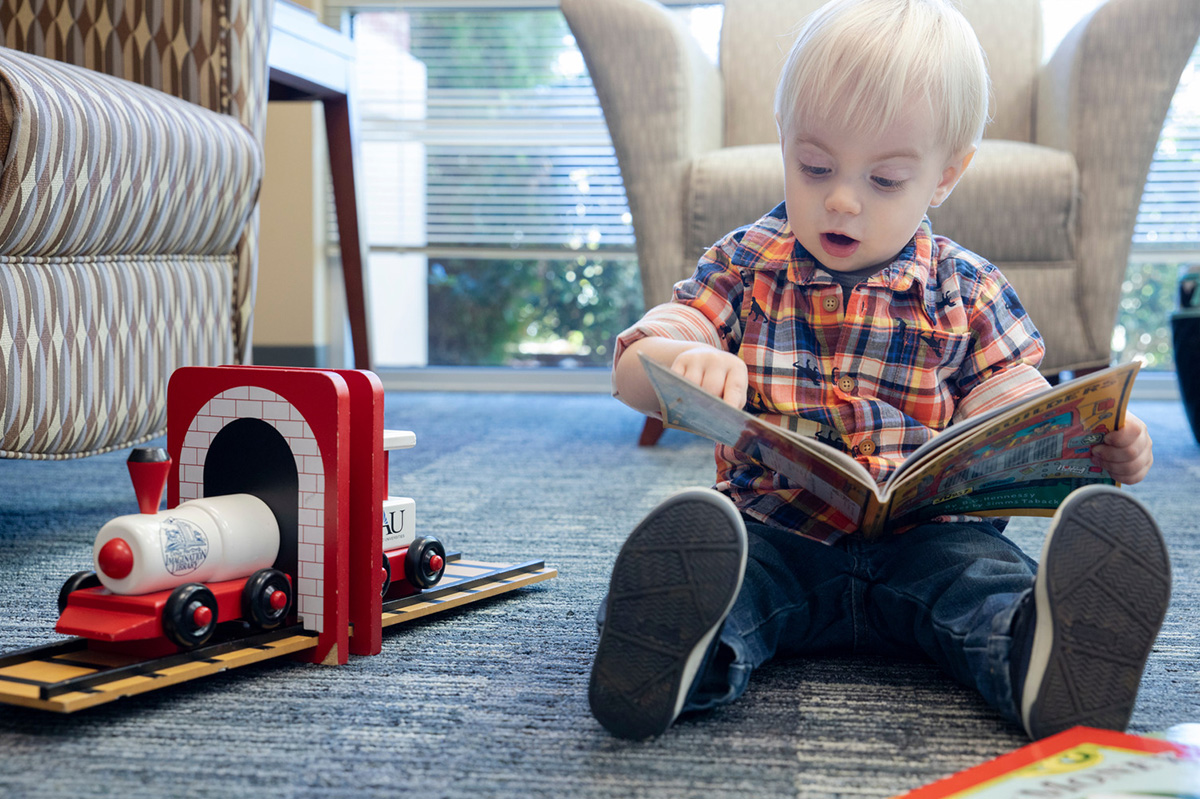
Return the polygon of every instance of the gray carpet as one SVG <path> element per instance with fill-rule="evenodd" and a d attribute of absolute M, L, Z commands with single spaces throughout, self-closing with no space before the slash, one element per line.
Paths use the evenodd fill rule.
<path fill-rule="evenodd" d="M 699 719 L 685 721 L 652 743 L 629 744 L 607 737 L 586 711 L 586 681 L 595 644 L 594 611 L 621 540 L 644 513 L 677 487 L 711 482 L 711 445 L 673 430 L 652 450 L 633 446 L 642 420 L 615 401 L 601 396 L 398 394 L 388 396 L 387 425 L 416 430 L 418 448 L 393 454 L 391 492 L 416 497 L 421 527 L 473 558 L 506 561 L 543 558 L 560 570 L 559 578 L 465 610 L 384 631 L 384 653 L 335 668 L 274 661 L 65 717 L 0 706 L 0 797 L 398 797 L 886 797 L 1022 745 L 1023 736 L 975 697 L 924 663 L 847 658 L 774 664 L 757 673 L 743 702 Z M 0 461 L 0 653 L 53 640 L 56 594 L 65 576 L 88 565 L 92 537 L 106 519 L 135 509 L 121 453 L 66 463 Z M 1130 489 L 1153 509 L 1167 534 L 1175 569 L 1175 599 L 1144 682 L 1131 729 L 1144 733 L 1200 719 L 1197 628 L 1200 603 L 1200 454 L 1177 404 L 1146 402 L 1133 409 L 1150 423 L 1158 459 L 1148 482 Z M 1045 520 L 1023 519 L 1011 528 L 1021 544 L 1036 554 Z"/>

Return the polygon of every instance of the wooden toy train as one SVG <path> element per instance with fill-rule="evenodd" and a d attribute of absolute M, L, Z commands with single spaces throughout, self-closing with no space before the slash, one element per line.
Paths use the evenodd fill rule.
<path fill-rule="evenodd" d="M 416 504 L 412 498 L 386 496 L 389 451 L 415 446 L 414 433 L 383 428 L 383 390 L 377 376 L 367 371 L 233 367 L 185 367 L 174 372 L 169 385 L 167 447 L 134 449 L 128 464 L 141 512 L 115 517 L 102 526 L 93 543 L 93 568 L 72 575 L 60 589 L 57 631 L 77 638 L 0 657 L 0 702 L 66 712 L 284 653 L 318 663 L 346 663 L 349 654 L 372 655 L 382 651 L 381 628 L 551 578 L 557 573 L 540 561 L 513 565 L 473 563 L 447 551 L 437 537 L 416 535 Z M 159 511 L 165 485 L 168 510 Z M 72 675 L 62 680 L 66 662 Z"/>
<path fill-rule="evenodd" d="M 291 578 L 275 566 L 280 550 L 280 530 L 272 510 L 256 495 L 244 493 L 189 500 L 168 511 L 158 511 L 171 460 L 164 448 L 136 448 L 127 461 L 141 513 L 115 517 L 102 526 L 93 543 L 93 569 L 77 572 L 67 579 L 60 592 L 57 632 L 107 642 L 142 642 L 136 648 L 143 653 L 168 648 L 150 646 L 148 642 L 165 641 L 180 649 L 190 649 L 208 643 L 220 622 L 241 621 L 255 631 L 277 629 L 288 619 L 294 598 Z M 446 549 L 436 537 L 416 537 L 415 500 L 390 496 L 383 506 L 382 557 L 378 588 L 384 600 L 407 596 L 437 584 L 445 572 Z M 416 436 L 408 431 L 385 431 L 385 441 L 410 443 Z"/>

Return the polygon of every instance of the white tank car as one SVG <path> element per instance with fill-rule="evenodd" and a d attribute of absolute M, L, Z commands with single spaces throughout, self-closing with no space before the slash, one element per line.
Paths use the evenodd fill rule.
<path fill-rule="evenodd" d="M 384 551 L 405 547 L 412 543 L 416 537 L 416 518 L 415 501 L 411 498 L 389 496 L 383 504 L 383 530 L 382 545 Z"/>
<path fill-rule="evenodd" d="M 274 515 L 263 501 L 250 494 L 231 494 L 187 501 L 170 510 L 151 514 L 132 514 L 114 518 L 102 527 L 95 540 L 93 550 L 95 570 L 102 584 L 114 593 L 127 595 L 146 594 L 193 582 L 218 582 L 247 576 L 274 563 L 279 550 L 280 532 Z"/>

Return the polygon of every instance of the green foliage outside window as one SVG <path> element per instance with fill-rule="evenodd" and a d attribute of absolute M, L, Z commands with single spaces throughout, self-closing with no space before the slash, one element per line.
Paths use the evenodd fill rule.
<path fill-rule="evenodd" d="M 431 259 L 428 284 L 429 330 L 429 363 L 436 365 L 561 365 L 606 367 L 611 363 L 614 336 L 639 318 L 643 304 L 636 262 L 583 254 L 574 260 L 517 260 Z"/>
<path fill-rule="evenodd" d="M 1122 363 L 1138 358 L 1144 360 L 1144 369 L 1173 370 L 1175 366 L 1171 335 L 1170 314 L 1177 309 L 1177 287 L 1180 270 L 1179 263 L 1135 263 L 1129 265 L 1124 284 L 1112 343 L 1115 362 Z"/>

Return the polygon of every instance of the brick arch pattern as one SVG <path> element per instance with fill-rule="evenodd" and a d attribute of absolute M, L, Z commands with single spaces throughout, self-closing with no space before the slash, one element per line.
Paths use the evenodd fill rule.
<path fill-rule="evenodd" d="M 294 457 L 299 481 L 298 504 L 298 572 L 296 576 L 296 600 L 299 617 L 306 630 L 323 633 L 325 625 L 325 541 L 323 523 L 325 496 L 325 472 L 319 444 L 303 414 L 287 400 L 274 392 L 257 386 L 243 385 L 226 390 L 212 397 L 193 418 L 186 433 L 180 453 L 178 490 L 180 502 L 201 497 L 203 489 L 203 469 L 208 450 L 214 438 L 227 424 L 241 418 L 255 418 L 273 426 L 287 441 Z"/>

